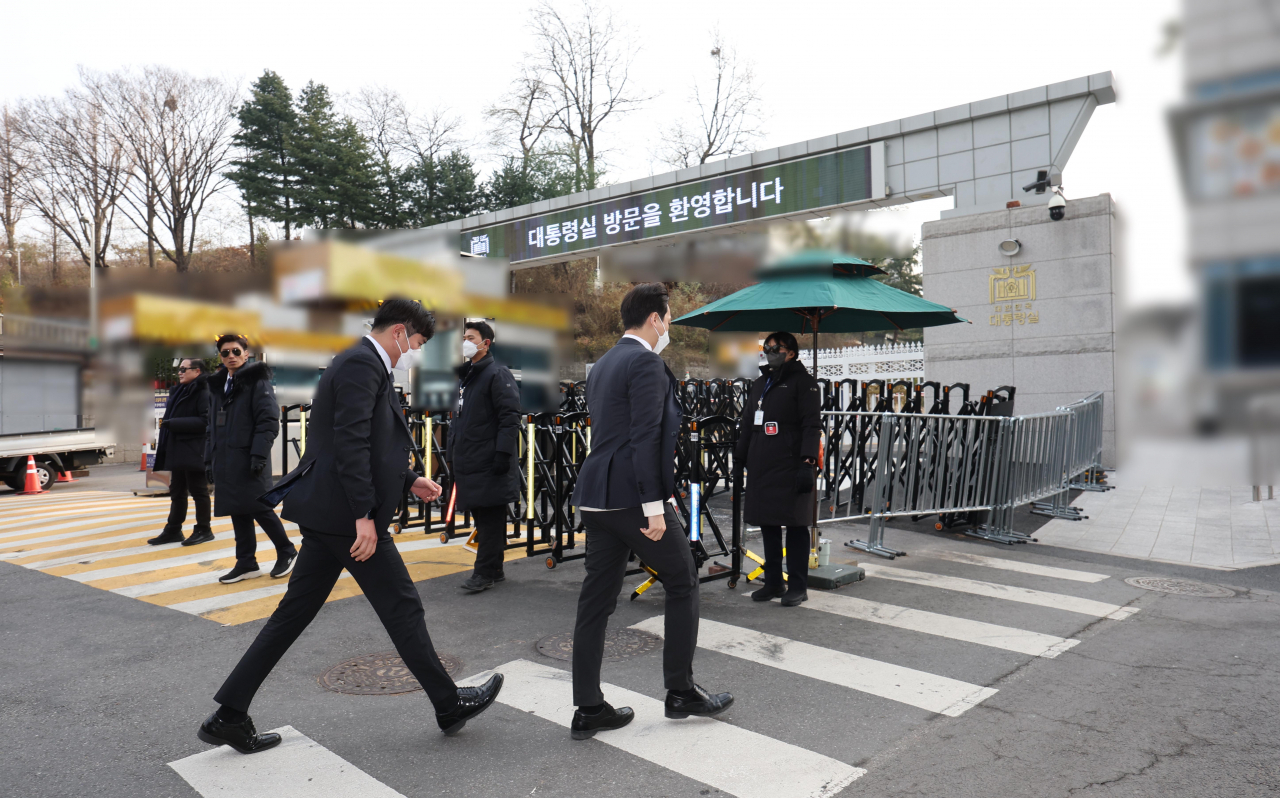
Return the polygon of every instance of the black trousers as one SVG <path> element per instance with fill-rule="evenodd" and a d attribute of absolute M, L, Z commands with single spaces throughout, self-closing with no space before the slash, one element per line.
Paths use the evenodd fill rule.
<path fill-rule="evenodd" d="M 304 540 L 286 592 L 279 605 L 214 698 L 218 703 L 246 713 L 255 693 L 279 660 L 317 615 L 344 569 L 350 572 L 376 612 L 406 666 L 420 682 L 437 712 L 451 711 L 456 705 L 458 690 L 437 656 L 426 628 L 423 604 L 400 554 L 389 536 L 380 536 L 374 555 L 363 562 L 356 562 L 349 553 L 355 537 L 322 534 L 303 529 Z"/>
<path fill-rule="evenodd" d="M 174 470 L 170 472 L 170 487 L 171 507 L 165 528 L 172 528 L 176 531 L 180 531 L 185 522 L 187 513 L 187 499 L 189 493 L 194 502 L 196 517 L 195 526 L 208 529 L 210 525 L 210 506 L 209 487 L 205 472 L 201 470 Z"/>
<path fill-rule="evenodd" d="M 294 545 L 288 538 L 282 523 L 274 511 L 267 509 L 254 514 L 231 514 L 236 546 L 237 565 L 253 568 L 257 566 L 256 552 L 257 544 L 254 521 L 260 526 L 276 548 L 278 555 L 294 552 Z"/>
<path fill-rule="evenodd" d="M 477 532 L 476 540 L 477 552 L 474 569 L 475 574 L 488 578 L 497 578 L 503 576 L 505 556 L 507 505 L 472 508 L 470 512 L 473 518 Z"/>
<path fill-rule="evenodd" d="M 788 579 L 787 586 L 793 590 L 807 590 L 807 575 L 811 544 L 810 529 L 806 526 L 786 526 L 786 560 Z M 763 541 L 765 564 L 765 587 L 778 587 L 783 585 L 782 573 L 783 553 L 783 534 L 782 527 L 761 525 L 761 530 Z"/>
<path fill-rule="evenodd" d="M 692 664 L 697 642 L 699 618 L 699 582 L 690 546 L 670 505 L 664 503 L 667 530 L 659 541 L 652 541 L 639 530 L 648 524 L 640 508 L 585 512 L 586 540 L 585 575 L 578 604 L 573 647 L 573 683 L 574 703 L 579 706 L 592 706 L 605 702 L 599 685 L 608 618 L 615 610 L 631 551 L 659 575 L 665 595 L 664 685 L 669 690 L 687 690 L 693 686 Z"/>

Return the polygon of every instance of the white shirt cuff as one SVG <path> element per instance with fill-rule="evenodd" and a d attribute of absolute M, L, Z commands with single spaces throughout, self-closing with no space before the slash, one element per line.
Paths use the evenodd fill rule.
<path fill-rule="evenodd" d="M 651 502 L 646 502 L 641 504 L 642 514 L 647 517 L 662 515 L 664 514 L 663 501 L 653 501 Z"/>

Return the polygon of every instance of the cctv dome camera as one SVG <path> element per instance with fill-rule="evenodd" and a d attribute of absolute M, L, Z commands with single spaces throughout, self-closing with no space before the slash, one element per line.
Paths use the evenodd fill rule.
<path fill-rule="evenodd" d="M 1066 201 L 1059 188 L 1055 188 L 1054 193 L 1048 202 L 1049 214 L 1052 221 L 1060 221 L 1064 218 L 1066 205 Z"/>

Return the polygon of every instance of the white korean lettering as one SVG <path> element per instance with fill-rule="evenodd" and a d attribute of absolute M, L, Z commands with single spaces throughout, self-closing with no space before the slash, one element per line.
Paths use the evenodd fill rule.
<path fill-rule="evenodd" d="M 528 233 L 528 242 L 529 246 L 535 246 L 541 249 L 544 245 L 544 228 L 540 226 L 536 228 L 530 229 Z"/>
<path fill-rule="evenodd" d="M 744 199 L 742 195 L 742 189 L 740 188 L 736 189 L 736 200 L 738 205 L 749 204 L 754 208 L 757 201 L 756 184 L 754 181 L 751 185 L 751 192 L 750 197 Z"/>
<path fill-rule="evenodd" d="M 687 221 L 690 203 L 687 197 L 672 199 L 669 204 L 669 214 L 671 222 L 682 222 Z"/>
<path fill-rule="evenodd" d="M 693 213 L 696 218 L 704 218 L 711 214 L 711 198 L 710 191 L 700 195 L 696 195 L 689 199 L 689 205 L 694 209 Z"/>
<path fill-rule="evenodd" d="M 589 219 L 585 218 L 581 221 L 580 229 L 583 240 L 594 239 L 596 236 L 596 222 L 594 214 Z"/>
<path fill-rule="evenodd" d="M 628 208 L 624 210 L 623 219 L 623 229 L 627 231 L 634 231 L 639 229 L 640 219 L 640 208 Z"/>
<path fill-rule="evenodd" d="M 561 229 L 565 243 L 574 243 L 578 238 L 578 220 L 565 221 L 561 225 Z"/>
<path fill-rule="evenodd" d="M 643 226 L 646 228 L 659 226 L 661 222 L 661 206 L 657 203 L 651 203 L 644 206 L 643 211 Z"/>
<path fill-rule="evenodd" d="M 773 199 L 777 205 L 781 203 L 781 195 L 783 188 L 780 177 L 771 182 L 760 183 L 760 201 L 762 202 Z M 771 195 L 765 192 L 771 186 L 775 187 L 774 193 Z"/>
<path fill-rule="evenodd" d="M 733 189 L 730 187 L 723 189 L 718 189 L 713 194 L 713 200 L 716 214 L 728 214 L 732 212 L 733 202 Z"/>

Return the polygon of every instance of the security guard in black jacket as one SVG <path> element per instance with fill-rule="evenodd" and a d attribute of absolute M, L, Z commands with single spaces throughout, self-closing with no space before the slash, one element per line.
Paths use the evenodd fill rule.
<path fill-rule="evenodd" d="M 476 528 L 477 555 L 473 573 L 461 586 L 469 592 L 481 592 L 504 580 L 504 559 L 508 504 L 518 499 L 519 471 L 514 462 L 518 449 L 521 410 L 518 386 L 509 369 L 494 359 L 489 350 L 495 338 L 493 328 L 485 321 L 467 321 L 464 329 L 463 354 L 467 361 L 461 368 L 457 404 L 450 424 L 446 449 L 457 492 L 457 509 L 471 512 Z"/>
<path fill-rule="evenodd" d="M 821 404 L 817 382 L 797 359 L 798 345 L 792 334 L 780 331 L 767 337 L 764 348 L 767 365 L 752 386 L 739 423 L 739 436 L 735 451 L 735 467 L 746 466 L 744 521 L 761 527 L 765 557 L 765 585 L 751 595 L 756 602 L 781 597 L 783 606 L 796 606 L 807 599 L 807 577 L 814 495 L 814 467 L 820 452 Z M 784 590 L 782 576 L 783 526 L 785 531 L 788 584 Z"/>
<path fill-rule="evenodd" d="M 199 727 L 198 738 L 214 745 L 229 745 L 242 753 L 256 753 L 280 744 L 280 734 L 258 734 L 247 712 L 255 693 L 279 660 L 320 611 L 344 569 L 350 573 L 374 609 L 405 664 L 421 684 L 436 711 L 438 727 L 450 736 L 492 704 L 502 686 L 502 676 L 496 673 L 480 687 L 456 687 L 432 646 L 421 598 L 387 527 L 408 491 L 428 502 L 440 496 L 440 486 L 409 468 L 412 439 L 389 374 L 403 356 L 418 348 L 434 334 L 435 318 L 416 301 L 394 298 L 381 304 L 369 335 L 334 359 L 319 381 L 312 406 L 308 447 L 298 466 L 267 494 L 272 503 L 284 497 L 283 516 L 301 527 L 303 543 L 288 589 L 277 608 L 214 698 L 221 706 Z"/>
<path fill-rule="evenodd" d="M 178 367 L 179 384 L 169 391 L 157 441 L 155 471 L 169 471 L 171 507 L 166 524 L 160 535 L 147 541 L 152 545 L 182 543 L 188 546 L 214 540 L 211 528 L 209 486 L 204 467 L 204 457 L 210 409 L 205 362 L 198 358 L 183 359 Z M 181 530 L 186 518 L 188 493 L 195 504 L 196 521 L 192 536 L 185 541 Z"/>
<path fill-rule="evenodd" d="M 236 543 L 236 565 L 219 579 L 222 584 L 229 584 L 264 575 L 256 559 L 257 540 L 254 525 L 260 526 L 276 549 L 277 559 L 270 576 L 280 578 L 290 573 L 298 553 L 272 508 L 258 498 L 272 487 L 272 473 L 269 463 L 272 446 L 279 432 L 279 410 L 267 365 L 261 362 L 248 362 L 252 354 L 244 336 L 229 332 L 218 339 L 218 348 L 223 367 L 209 378 L 211 428 L 206 451 L 206 464 L 209 480 L 214 483 L 214 516 L 231 516 Z"/>

